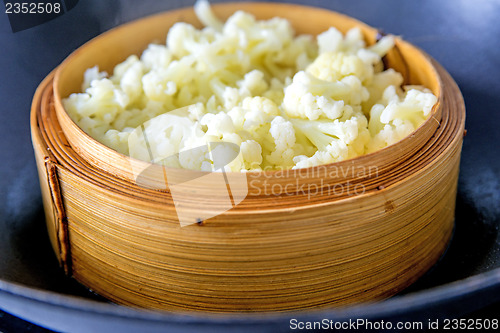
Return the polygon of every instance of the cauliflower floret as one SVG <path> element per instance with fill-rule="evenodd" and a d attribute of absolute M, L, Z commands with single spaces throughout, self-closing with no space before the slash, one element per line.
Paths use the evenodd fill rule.
<path fill-rule="evenodd" d="M 336 28 L 332 27 L 326 31 L 318 35 L 317 39 L 319 47 L 320 54 L 326 52 L 343 52 L 351 54 L 356 53 L 360 49 L 364 48 L 365 44 L 363 36 L 360 29 L 356 27 L 349 30 L 344 37 Z"/>
<path fill-rule="evenodd" d="M 365 147 L 370 139 L 370 135 L 367 129 L 367 118 L 359 112 L 343 122 L 338 119 L 333 121 L 327 120 L 307 121 L 309 120 L 293 119 L 291 120 L 297 131 L 301 133 L 304 137 L 299 141 L 307 140 L 313 144 L 317 149 L 313 156 L 309 157 L 302 155 L 293 159 L 296 164 L 294 168 L 299 168 L 311 165 L 319 165 L 314 163 L 321 161 L 327 161 L 321 164 L 335 162 L 360 155 L 365 153 Z"/>
<path fill-rule="evenodd" d="M 125 106 L 129 103 L 129 97 L 120 89 L 114 86 L 112 82 L 108 79 L 105 78 L 100 80 L 93 80 L 90 87 L 86 89 L 86 93 L 76 94 L 71 94 L 63 103 L 70 116 L 77 122 L 81 119 L 87 117 L 95 118 L 103 123 L 102 125 L 109 125 L 118 113 L 122 111 Z"/>
<path fill-rule="evenodd" d="M 420 125 L 431 111 L 433 106 L 437 103 L 437 98 L 432 93 L 420 91 L 416 89 L 411 89 L 404 93 L 402 97 L 399 97 L 396 92 L 396 88 L 393 86 L 389 86 L 384 92 L 382 101 L 386 106 L 380 116 L 380 122 L 386 124 L 395 119 L 406 119 L 412 121 L 416 127 Z"/>
<path fill-rule="evenodd" d="M 206 0 L 197 0 L 194 6 L 194 10 L 196 14 L 199 19 L 205 26 L 210 27 L 218 31 L 222 31 L 223 24 L 214 14 L 211 9 L 209 2 Z"/>
<path fill-rule="evenodd" d="M 415 129 L 411 121 L 402 119 L 396 119 L 390 123 L 392 124 L 386 124 L 372 139 L 368 144 L 367 149 L 368 153 L 376 151 L 385 147 L 393 144 L 403 139 L 412 133 Z"/>
<path fill-rule="evenodd" d="M 117 130 L 112 129 L 107 131 L 104 135 L 102 143 L 108 146 L 111 146 L 116 148 L 114 149 L 121 153 L 127 155 L 129 151 L 128 146 L 128 138 L 130 134 L 130 131 L 125 131 L 121 132 Z"/>
<path fill-rule="evenodd" d="M 306 71 L 319 79 L 327 81 L 336 81 L 348 76 L 353 75 L 363 82 L 365 82 L 371 79 L 374 71 L 371 63 L 365 63 L 358 55 L 351 55 L 341 52 L 322 52 L 312 64 L 307 67 Z"/>
<path fill-rule="evenodd" d="M 204 104 L 199 102 L 195 104 L 188 106 L 187 112 L 188 110 L 188 116 L 191 120 L 196 121 L 200 121 L 205 114 L 206 114 L 206 110 Z"/>
<path fill-rule="evenodd" d="M 342 33 L 335 28 L 331 26 L 328 30 L 322 33 L 317 36 L 317 40 L 319 47 L 319 53 L 321 54 L 327 52 L 336 52 L 340 49 L 343 39 Z"/>
<path fill-rule="evenodd" d="M 166 68 L 170 63 L 172 59 L 172 54 L 170 50 L 164 45 L 150 44 L 146 50 L 143 53 L 140 59 L 146 71 L 151 71 L 149 70 L 155 69 Z"/>
<path fill-rule="evenodd" d="M 391 86 L 400 87 L 403 83 L 403 76 L 391 68 L 382 72 L 374 74 L 374 75 L 370 83 L 366 86 L 368 90 L 369 94 L 369 98 L 362 103 L 363 111 L 368 115 L 370 111 L 374 104 L 378 102 L 382 97 L 383 93 L 387 87 Z"/>
<path fill-rule="evenodd" d="M 293 168 L 295 169 L 327 164 L 336 162 L 344 160 L 348 158 L 348 149 L 347 145 L 340 140 L 335 139 L 323 150 L 318 150 L 313 156 L 309 157 L 302 155 L 296 156 L 294 159 L 295 166 Z"/>
<path fill-rule="evenodd" d="M 178 60 L 185 56 L 189 55 L 193 55 L 197 56 L 206 54 L 208 52 L 212 53 L 217 51 L 210 48 L 211 44 L 216 37 L 216 35 L 213 29 L 208 29 L 198 30 L 190 24 L 182 22 L 177 22 L 169 30 L 166 41 L 167 47 Z"/>
<path fill-rule="evenodd" d="M 340 81 L 331 82 L 320 80 L 305 72 L 301 71 L 294 76 L 292 84 L 285 88 L 285 93 L 282 106 L 286 113 L 291 117 L 297 117 L 305 119 L 315 120 L 321 117 L 332 119 L 340 118 L 344 112 L 349 112 L 351 108 L 346 102 L 360 103 L 368 98 L 368 91 L 362 86 L 360 80 L 353 76 L 349 76 Z"/>
<path fill-rule="evenodd" d="M 395 40 L 394 36 L 390 35 L 385 35 L 373 45 L 368 48 L 369 51 L 376 53 L 379 57 L 383 57 L 389 50 L 393 48 L 395 44 Z"/>
<path fill-rule="evenodd" d="M 177 115 L 173 113 L 166 113 L 153 118 L 137 128 L 130 134 L 128 139 L 129 153 L 131 157 L 147 161 L 158 162 L 177 154 L 181 149 L 190 148 L 193 146 L 192 142 L 195 137 L 199 143 L 204 134 L 199 124 L 186 117 Z M 189 146 L 185 142 L 190 142 Z"/>
<path fill-rule="evenodd" d="M 257 141 L 253 140 L 247 140 L 242 143 L 240 148 L 242 156 L 244 161 L 245 169 L 248 170 L 260 170 L 263 159 L 262 154 L 262 147 Z"/>
<path fill-rule="evenodd" d="M 241 143 L 241 137 L 236 133 L 234 125 L 230 116 L 222 111 L 216 114 L 207 113 L 203 116 L 200 121 L 200 125 L 206 126 L 207 130 L 205 132 L 205 138 L 207 142 L 228 142 L 233 143 L 239 146 Z"/>
<path fill-rule="evenodd" d="M 130 67 L 138 63 L 140 63 L 140 59 L 135 55 L 130 55 L 126 60 L 119 64 L 115 66 L 112 77 L 110 77 L 110 80 L 115 84 L 119 84 L 123 76 L 127 71 Z"/>
<path fill-rule="evenodd" d="M 176 22 L 170 29 L 167 36 L 167 40 L 166 44 L 168 48 L 176 58 L 181 58 L 195 51 L 194 47 L 199 34 L 199 31 L 190 24 L 182 22 Z"/>
<path fill-rule="evenodd" d="M 82 91 L 84 91 L 88 88 L 90 87 L 92 81 L 97 80 L 99 80 L 107 77 L 108 76 L 107 72 L 103 71 L 104 72 L 99 72 L 99 70 L 98 66 L 94 66 L 94 67 L 87 69 L 84 74 L 84 80 L 81 87 Z"/>
<path fill-rule="evenodd" d="M 189 136 L 185 141 L 185 145 L 180 151 L 178 155 L 178 162 L 180 167 L 183 168 L 193 170 L 214 171 L 213 166 L 212 160 L 210 154 L 207 144 L 201 139 L 201 143 L 198 137 Z"/>
<path fill-rule="evenodd" d="M 244 79 L 237 82 L 238 87 L 241 89 L 245 89 L 250 92 L 254 96 L 258 96 L 265 92 L 269 86 L 264 78 L 264 73 L 258 70 L 252 70 L 244 75 Z"/>
<path fill-rule="evenodd" d="M 235 36 L 239 37 L 242 41 L 239 45 L 246 47 L 248 44 L 248 38 L 247 33 L 256 25 L 256 20 L 254 16 L 249 13 L 242 11 L 237 11 L 227 19 L 224 25 L 223 30 L 223 35 L 228 36 Z"/>
<path fill-rule="evenodd" d="M 241 108 L 245 111 L 243 128 L 248 129 L 254 128 L 256 126 L 260 126 L 265 123 L 269 122 L 280 113 L 275 103 L 268 99 L 264 97 L 246 97 L 241 104 Z"/>
<path fill-rule="evenodd" d="M 177 84 L 173 81 L 169 80 L 167 71 L 161 70 L 158 71 L 154 70 L 146 74 L 142 78 L 142 83 L 145 95 L 151 100 L 156 101 L 166 101 L 172 98 L 170 97 L 176 93 L 177 93 Z"/>
<path fill-rule="evenodd" d="M 124 73 L 120 81 L 120 87 L 123 92 L 128 95 L 129 103 L 132 103 L 137 100 L 141 97 L 143 91 L 142 86 L 143 66 L 141 62 L 137 61 L 130 66 Z"/>
<path fill-rule="evenodd" d="M 400 96 L 395 86 L 389 86 L 385 90 L 379 104 L 375 104 L 370 111 L 370 121 L 368 127 L 373 138 L 368 147 L 368 151 L 371 152 L 385 147 L 399 141 L 410 134 L 425 121 L 427 115 L 431 112 L 432 108 L 437 102 L 437 98 L 431 93 L 427 91 L 421 91 L 412 87 Z"/>
<path fill-rule="evenodd" d="M 266 156 L 268 163 L 276 168 L 288 168 L 294 165 L 293 160 L 295 153 L 293 148 L 296 142 L 294 126 L 291 122 L 286 120 L 282 116 L 277 116 L 272 120 L 270 130 L 269 132 L 274 140 L 275 149 L 271 154 Z"/>
<path fill-rule="evenodd" d="M 234 87 L 228 86 L 223 84 L 219 78 L 215 77 L 210 80 L 210 87 L 215 95 L 217 97 L 224 109 L 229 110 L 233 108 L 239 104 L 245 97 L 249 97 L 251 95 L 247 88 L 243 87 L 239 89 Z"/>

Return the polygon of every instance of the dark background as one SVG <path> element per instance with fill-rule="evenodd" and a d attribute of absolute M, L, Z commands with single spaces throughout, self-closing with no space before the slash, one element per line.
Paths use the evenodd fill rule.
<path fill-rule="evenodd" d="M 463 0 L 419 1 L 377 0 L 289 1 L 326 8 L 344 13 L 390 33 L 398 35 L 422 48 L 444 66 L 456 80 L 464 96 L 467 110 L 467 136 L 464 142 L 458 191 L 455 234 L 447 254 L 430 272 L 402 295 L 374 306 L 361 306 L 350 312 L 328 311 L 330 317 L 374 317 L 414 319 L 427 316 L 454 317 L 464 316 L 475 317 L 500 316 L 500 158 L 499 154 L 500 136 L 500 23 L 500 0 Z M 0 309 L 61 329 L 84 331 L 91 327 L 104 329 L 89 312 L 100 314 L 99 320 L 111 323 L 110 316 L 141 318 L 141 327 L 150 328 L 151 322 L 162 323 L 168 328 L 189 331 L 195 321 L 199 327 L 216 329 L 212 319 L 192 317 L 180 320 L 177 316 L 144 316 L 110 305 L 73 281 L 64 277 L 51 251 L 46 233 L 39 187 L 30 138 L 29 115 L 32 96 L 39 82 L 68 55 L 89 39 L 119 24 L 160 11 L 192 5 L 194 1 L 81 0 L 70 11 L 43 24 L 13 33 L 3 7 L 0 16 L 0 150 L 1 154 L 0 201 Z M 222 327 L 254 329 L 257 324 L 262 328 L 286 330 L 286 317 L 266 319 L 262 318 L 240 318 Z M 28 331 L 35 332 L 43 330 L 0 310 L 0 331 L 9 332 Z M 51 305 L 50 317 L 33 317 L 27 304 L 35 297 L 39 300 L 38 309 Z M 68 317 L 64 311 L 68 306 L 74 310 L 73 317 Z M 68 325 L 69 318 L 77 318 L 79 325 Z M 97 301 L 90 303 L 77 297 Z"/>

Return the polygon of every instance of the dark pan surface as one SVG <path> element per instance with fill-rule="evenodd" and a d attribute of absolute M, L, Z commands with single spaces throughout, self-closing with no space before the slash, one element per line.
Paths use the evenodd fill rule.
<path fill-rule="evenodd" d="M 352 16 L 387 32 L 397 34 L 425 50 L 447 69 L 461 88 L 467 107 L 467 135 L 464 142 L 458 191 L 455 234 L 447 253 L 432 270 L 402 294 L 384 302 L 328 311 L 270 315 L 204 316 L 189 314 L 185 315 L 145 312 L 110 304 L 63 275 L 52 252 L 46 234 L 40 193 L 29 132 L 29 114 L 31 98 L 38 83 L 72 51 L 91 38 L 119 24 L 157 12 L 192 5 L 193 1 L 82 0 L 69 12 L 49 22 L 20 32 L 12 33 L 7 16 L 0 13 L 0 115 L 1 151 L 2 155 L 0 185 L 0 309 L 52 329 L 67 331 L 159 331 L 168 328 L 175 331 L 194 332 L 203 328 L 209 331 L 288 331 L 291 317 L 306 320 L 365 318 L 393 320 L 427 320 L 431 318 L 459 317 L 474 312 L 478 317 L 500 312 L 500 129 L 500 90 L 498 82 L 500 75 L 500 0 L 471 1 L 467 0 L 416 1 L 382 0 L 286 1 L 331 9 Z M 42 330 L 0 311 L 0 331 Z"/>

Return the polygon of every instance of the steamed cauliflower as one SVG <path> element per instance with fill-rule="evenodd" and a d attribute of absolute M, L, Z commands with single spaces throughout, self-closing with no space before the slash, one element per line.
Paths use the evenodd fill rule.
<path fill-rule="evenodd" d="M 438 99 L 429 91 L 419 86 L 402 86 L 404 76 L 392 69 L 383 69 L 382 57 L 396 44 L 394 36 L 385 36 L 373 45 L 367 46 L 360 29 L 354 27 L 344 35 L 333 27 L 316 36 L 296 35 L 289 21 L 279 18 L 260 21 L 250 14 L 240 10 L 223 22 L 215 16 L 206 0 L 199 0 L 193 9 L 205 28 L 199 29 L 188 23 L 178 22 L 170 28 L 164 45 L 152 44 L 139 56 L 133 55 L 115 67 L 111 75 L 94 67 L 85 72 L 81 93 L 73 94 L 63 101 L 68 114 L 86 133 L 123 154 L 139 159 L 171 167 L 210 171 L 255 171 L 273 169 L 302 168 L 345 160 L 383 148 L 405 138 L 426 120 Z"/>

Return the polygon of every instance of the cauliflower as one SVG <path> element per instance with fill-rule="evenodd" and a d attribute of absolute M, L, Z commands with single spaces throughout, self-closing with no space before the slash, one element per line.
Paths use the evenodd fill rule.
<path fill-rule="evenodd" d="M 244 79 L 237 82 L 237 84 L 241 90 L 250 92 L 253 96 L 259 96 L 269 89 L 269 84 L 265 81 L 264 77 L 264 73 L 256 69 L 249 72 L 244 75 Z"/>
<path fill-rule="evenodd" d="M 373 138 L 368 147 L 368 151 L 372 152 L 385 147 L 399 141 L 411 133 L 424 122 L 433 107 L 437 102 L 437 98 L 431 93 L 425 90 L 421 90 L 414 87 L 407 87 L 407 91 L 403 94 L 398 94 L 397 88 L 391 85 L 386 88 L 380 101 L 371 108 L 370 115 L 370 119 L 368 127 Z"/>
<path fill-rule="evenodd" d="M 169 65 L 172 60 L 173 55 L 171 51 L 164 45 L 150 44 L 146 50 L 142 54 L 140 59 L 146 71 L 155 70 L 162 69 L 160 68 L 165 68 Z"/>
<path fill-rule="evenodd" d="M 270 154 L 266 158 L 270 165 L 276 168 L 289 168 L 294 165 L 293 160 L 295 153 L 293 148 L 296 140 L 294 127 L 292 123 L 286 120 L 281 116 L 277 116 L 272 120 L 270 130 L 269 132 L 274 140 L 275 150 Z"/>
<path fill-rule="evenodd" d="M 133 103 L 140 98 L 143 92 L 142 86 L 143 66 L 140 61 L 136 61 L 124 72 L 120 81 L 120 87 L 123 92 L 127 95 L 129 103 Z"/>
<path fill-rule="evenodd" d="M 112 146 L 120 153 L 128 155 L 129 149 L 128 140 L 130 133 L 131 127 L 126 131 L 120 131 L 112 129 L 109 130 L 104 134 L 103 143 L 108 146 Z"/>
<path fill-rule="evenodd" d="M 260 170 L 263 159 L 262 154 L 262 147 L 257 141 L 253 140 L 247 140 L 242 143 L 240 147 L 242 156 L 244 161 L 245 169 L 248 170 Z"/>
<path fill-rule="evenodd" d="M 191 148 L 194 138 L 201 140 L 204 135 L 200 125 L 186 117 L 170 113 L 165 113 L 146 122 L 137 128 L 129 135 L 128 142 L 130 156 L 137 159 L 154 162 L 158 162 L 175 155 L 185 147 Z"/>
<path fill-rule="evenodd" d="M 171 99 L 171 96 L 177 93 L 177 84 L 173 81 L 169 80 L 168 76 L 166 71 L 151 71 L 142 77 L 142 82 L 144 93 L 149 100 L 158 101 L 166 101 Z"/>
<path fill-rule="evenodd" d="M 391 68 L 390 68 L 382 72 L 374 74 L 374 75 L 371 81 L 366 87 L 369 93 L 369 98 L 362 103 L 362 108 L 367 116 L 374 104 L 378 102 L 382 97 L 383 93 L 387 87 L 391 86 L 400 87 L 403 83 L 403 76 Z"/>
<path fill-rule="evenodd" d="M 275 103 L 268 99 L 264 97 L 246 97 L 242 102 L 241 107 L 245 113 L 245 121 L 242 128 L 246 128 L 250 129 L 264 124 L 270 122 L 274 118 L 279 115 L 279 110 Z"/>
<path fill-rule="evenodd" d="M 82 93 L 69 95 L 63 102 L 68 114 L 86 133 L 119 152 L 136 158 L 170 167 L 209 171 L 252 171 L 287 168 L 300 168 L 341 161 L 386 147 L 409 135 L 428 118 L 437 99 L 431 92 L 419 86 L 402 86 L 404 76 L 392 69 L 383 70 L 382 57 L 396 44 L 393 36 L 385 36 L 373 45 L 366 47 L 361 29 L 353 28 L 344 35 L 333 27 L 315 37 L 308 35 L 296 35 L 289 21 L 281 18 L 258 20 L 251 14 L 238 10 L 224 22 L 215 17 L 207 0 L 198 0 L 194 7 L 198 19 L 205 27 L 199 30 L 191 24 L 180 22 L 170 28 L 164 45 L 150 44 L 140 56 L 132 55 L 115 67 L 111 76 L 94 66 L 85 72 L 82 85 Z"/>
<path fill-rule="evenodd" d="M 313 165 L 318 165 L 316 161 L 323 161 L 321 164 L 336 162 L 342 160 L 364 154 L 366 145 L 370 139 L 370 134 L 367 128 L 367 119 L 363 114 L 358 113 L 351 116 L 350 118 L 343 121 L 337 119 L 333 121 L 329 120 L 321 120 L 313 121 L 298 119 L 291 120 L 297 131 L 301 133 L 309 142 L 316 147 L 317 151 L 309 159 L 307 156 L 299 155 L 293 161 L 297 163 L 295 167 L 298 168 Z"/>
<path fill-rule="evenodd" d="M 211 9 L 208 0 L 198 0 L 194 6 L 194 10 L 196 14 L 199 19 L 205 26 L 210 27 L 218 31 L 222 31 L 223 24 L 214 14 Z"/>
<path fill-rule="evenodd" d="M 107 77 L 109 75 L 105 72 L 99 72 L 99 70 L 98 66 L 94 66 L 94 67 L 87 69 L 84 74 L 84 80 L 81 87 L 82 91 L 84 91 L 88 88 L 90 87 L 92 81 L 97 80 L 99 80 Z"/>
<path fill-rule="evenodd" d="M 344 112 L 348 112 L 352 107 L 346 104 L 353 102 L 357 105 L 368 98 L 368 91 L 362 86 L 360 81 L 354 76 L 348 76 L 339 81 L 333 82 L 324 81 L 316 78 L 306 72 L 300 71 L 294 76 L 292 84 L 285 88 L 285 92 L 282 106 L 288 116 L 301 118 L 315 120 L 321 117 L 331 119 L 335 119 L 341 117 Z"/>
<path fill-rule="evenodd" d="M 353 75 L 357 77 L 361 82 L 365 82 L 372 78 L 374 70 L 371 63 L 365 63 L 361 58 L 356 55 L 351 55 L 341 52 L 325 52 L 320 54 L 312 64 L 307 67 L 306 71 L 317 78 L 322 80 L 334 82 L 340 80 L 345 77 Z"/>
<path fill-rule="evenodd" d="M 214 114 L 209 113 L 203 116 L 200 121 L 200 125 L 206 126 L 205 137 L 206 142 L 230 142 L 235 144 L 239 146 L 242 140 L 239 135 L 235 132 L 235 128 L 231 118 L 227 113 L 221 111 L 220 113 Z"/>

